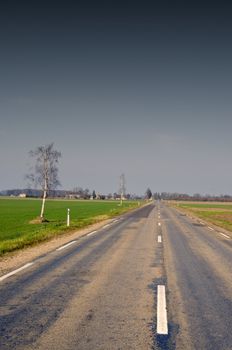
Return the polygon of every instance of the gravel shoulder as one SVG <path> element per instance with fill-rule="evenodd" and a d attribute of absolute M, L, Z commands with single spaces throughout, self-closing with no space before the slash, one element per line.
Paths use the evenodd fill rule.
<path fill-rule="evenodd" d="M 107 219 L 95 224 L 89 226 L 83 229 L 73 232 L 65 233 L 64 235 L 60 235 L 48 241 L 39 243 L 33 246 L 27 247 L 7 254 L 0 258 L 0 276 L 1 276 L 27 263 L 32 261 L 40 256 L 48 253 L 72 240 L 80 238 L 84 236 L 90 232 L 99 229 L 114 219 Z"/>

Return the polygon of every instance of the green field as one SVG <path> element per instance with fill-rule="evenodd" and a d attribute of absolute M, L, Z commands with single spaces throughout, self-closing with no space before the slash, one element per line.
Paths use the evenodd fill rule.
<path fill-rule="evenodd" d="M 177 203 L 176 206 L 181 209 L 186 211 L 200 218 L 225 229 L 232 232 L 232 203 L 189 203 L 184 202 L 180 203 Z"/>
<path fill-rule="evenodd" d="M 35 199 L 18 199 L 0 198 L 0 256 L 7 252 L 21 248 L 25 246 L 34 244 L 40 241 L 46 240 L 54 236 L 62 234 L 79 229 L 102 220 L 116 216 L 138 206 L 138 201 L 125 201 L 121 207 L 117 201 L 95 201 L 63 200 L 47 200 L 45 208 L 45 218 L 49 221 L 42 223 L 32 223 L 40 215 L 41 200 Z M 70 208 L 70 228 L 66 227 L 67 209 Z"/>

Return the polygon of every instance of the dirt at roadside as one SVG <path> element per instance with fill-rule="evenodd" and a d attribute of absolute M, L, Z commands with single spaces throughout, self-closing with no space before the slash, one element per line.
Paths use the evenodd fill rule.
<path fill-rule="evenodd" d="M 112 219 L 107 219 L 72 233 L 66 233 L 62 236 L 58 236 L 46 242 L 42 242 L 34 246 L 27 247 L 23 249 L 14 252 L 8 253 L 2 257 L 0 257 L 0 276 L 1 276 L 9 272 L 22 266 L 27 263 L 32 261 L 42 255 L 46 254 L 63 245 L 74 239 L 79 238 L 87 234 L 92 231 L 100 228 L 106 224 L 112 221 Z"/>

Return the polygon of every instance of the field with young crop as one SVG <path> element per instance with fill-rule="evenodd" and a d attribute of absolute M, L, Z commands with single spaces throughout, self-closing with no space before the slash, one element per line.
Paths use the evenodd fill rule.
<path fill-rule="evenodd" d="M 140 205 L 137 201 L 124 201 L 121 207 L 117 201 L 94 201 L 64 200 L 47 200 L 45 208 L 45 217 L 47 222 L 40 223 L 35 219 L 40 215 L 41 200 L 35 199 L 0 198 L 0 255 L 13 250 L 42 241 L 69 231 L 77 230 L 89 225 L 121 214 L 131 209 L 136 208 Z M 68 207 L 70 210 L 70 228 L 66 224 Z"/>
<path fill-rule="evenodd" d="M 215 203 L 194 203 L 179 202 L 175 204 L 178 208 L 179 208 L 200 218 L 225 229 L 232 232 L 232 203 L 221 203 L 223 202 Z"/>

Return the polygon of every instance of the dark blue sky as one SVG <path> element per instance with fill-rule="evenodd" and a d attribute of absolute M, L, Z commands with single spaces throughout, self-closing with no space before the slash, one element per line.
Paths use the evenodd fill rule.
<path fill-rule="evenodd" d="M 28 151 L 39 145 L 54 142 L 56 147 L 63 155 L 60 165 L 60 179 L 64 189 L 82 186 L 102 192 L 117 192 L 120 173 L 125 172 L 128 192 L 144 193 L 149 185 L 153 191 L 175 191 L 193 193 L 232 193 L 231 135 L 232 123 L 232 50 L 231 46 L 232 28 L 232 8 L 223 2 L 161 2 L 100 2 L 92 1 L 80 3 L 39 1 L 14 3 L 7 1 L 0 5 L 0 41 L 1 45 L 0 66 L 0 146 L 1 176 L 0 189 L 25 186 L 24 176 L 29 165 Z"/>

